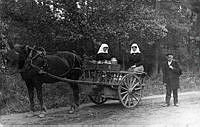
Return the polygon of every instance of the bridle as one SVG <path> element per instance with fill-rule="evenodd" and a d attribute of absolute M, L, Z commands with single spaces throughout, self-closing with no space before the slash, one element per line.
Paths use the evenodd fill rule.
<path fill-rule="evenodd" d="M 28 46 L 25 47 L 27 52 L 29 50 L 31 51 L 29 52 L 27 57 L 26 57 L 24 65 L 20 72 L 22 72 L 27 71 L 25 70 L 32 68 L 30 67 L 37 69 L 39 71 L 45 69 L 43 68 L 48 66 L 47 61 L 46 54 L 46 50 L 42 47 L 38 47 L 36 50 L 36 46 L 32 47 Z M 36 65 L 33 64 L 33 61 L 38 58 L 39 57 L 40 57 L 44 60 L 44 64 L 40 67 Z M 34 56 L 34 52 L 36 53 Z"/>
<path fill-rule="evenodd" d="M 1 73 L 5 74 L 6 75 L 10 75 L 10 76 L 14 75 L 18 73 L 25 72 L 26 70 L 31 68 L 32 67 L 38 70 L 39 69 L 41 70 L 42 68 L 47 66 L 46 52 L 44 48 L 42 47 L 38 47 L 36 50 L 36 46 L 32 47 L 31 47 L 27 45 L 28 46 L 25 46 L 26 53 L 28 51 L 29 51 L 26 58 L 25 57 L 25 61 L 22 69 L 19 69 L 19 70 L 12 73 L 9 73 L 8 70 L 9 70 L 5 62 L 6 60 L 4 56 L 2 55 L 5 55 L 1 52 L 2 59 L 2 63 L 0 69 Z M 44 61 L 44 63 L 42 67 L 39 67 L 33 64 L 33 61 L 39 57 L 42 57 Z M 20 54 L 21 53 L 15 50 L 15 52 Z"/>

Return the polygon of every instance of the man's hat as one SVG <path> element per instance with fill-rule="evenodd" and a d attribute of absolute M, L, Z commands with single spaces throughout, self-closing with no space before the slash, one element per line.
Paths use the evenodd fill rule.
<path fill-rule="evenodd" d="M 172 53 L 167 53 L 166 56 L 172 55 L 173 56 L 175 55 Z"/>

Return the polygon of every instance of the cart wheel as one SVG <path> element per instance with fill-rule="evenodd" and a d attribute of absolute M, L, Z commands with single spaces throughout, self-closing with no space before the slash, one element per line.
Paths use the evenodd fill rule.
<path fill-rule="evenodd" d="M 105 98 L 100 95 L 88 95 L 91 101 L 96 104 L 99 105 L 105 103 L 107 100 L 107 98 Z"/>
<path fill-rule="evenodd" d="M 119 98 L 121 102 L 124 106 L 128 108 L 132 108 L 136 106 L 138 104 L 141 99 L 142 93 L 142 86 L 140 82 L 140 79 L 136 76 L 133 74 L 129 74 L 125 75 L 119 83 L 118 90 Z"/>

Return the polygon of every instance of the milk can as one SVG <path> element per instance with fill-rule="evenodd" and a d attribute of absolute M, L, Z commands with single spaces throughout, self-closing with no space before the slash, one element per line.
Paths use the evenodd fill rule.
<path fill-rule="evenodd" d="M 117 59 L 113 57 L 112 59 L 111 57 L 111 64 L 117 64 Z"/>

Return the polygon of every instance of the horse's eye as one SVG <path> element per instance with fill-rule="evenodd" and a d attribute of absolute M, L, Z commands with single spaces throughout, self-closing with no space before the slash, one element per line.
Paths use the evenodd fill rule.
<path fill-rule="evenodd" d="M 7 59 L 5 59 L 8 63 L 10 60 L 6 58 Z"/>
<path fill-rule="evenodd" d="M 13 62 L 13 63 L 10 64 L 13 66 L 15 66 L 17 64 Z"/>

